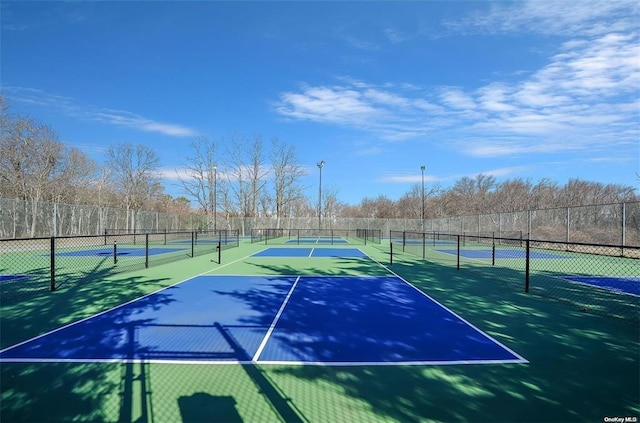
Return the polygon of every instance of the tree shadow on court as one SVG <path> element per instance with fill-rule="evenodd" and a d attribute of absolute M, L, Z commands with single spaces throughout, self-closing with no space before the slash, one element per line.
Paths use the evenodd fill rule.
<path fill-rule="evenodd" d="M 0 369 L 1 421 L 196 421 L 201 417 L 225 417 L 231 421 L 282 421 L 291 409 L 300 420 L 323 422 L 420 421 L 602 421 L 604 416 L 639 416 L 639 329 L 635 326 L 583 312 L 567 304 L 523 292 L 523 286 L 510 281 L 522 280 L 522 271 L 507 269 L 499 275 L 489 272 L 458 270 L 449 266 L 404 257 L 388 268 L 503 344 L 530 360 L 528 364 L 504 364 L 433 366 L 369 366 L 215 365 L 88 363 L 2 363 Z M 2 340 L 6 346 L 137 298 L 166 284 L 166 278 L 130 275 L 119 280 L 95 280 L 82 284 L 70 284 L 59 291 L 29 300 L 22 311 L 20 304 L 2 309 Z M 251 274 L 294 275 L 390 275 L 382 266 L 363 260 L 342 259 L 324 262 L 317 261 L 301 265 L 273 260 L 250 263 Z M 246 325 L 267 322 L 283 299 L 284 292 L 237 292 L 256 312 Z M 313 332 L 306 309 L 299 309 L 298 318 Z M 279 411 L 272 401 L 285 401 Z M 355 308 L 365 299 L 353 298 Z M 201 405 L 207 412 L 196 411 Z"/>
<path fill-rule="evenodd" d="M 508 282 L 499 282 L 488 273 L 461 270 L 433 263 L 409 260 L 389 266 L 391 270 L 475 326 L 527 359 L 529 364 L 487 364 L 438 366 L 263 366 L 277 385 L 287 387 L 286 392 L 303 412 L 310 409 L 311 420 L 328 421 L 340 413 L 345 401 L 368 411 L 362 413 L 363 420 L 372 414 L 380 418 L 401 421 L 601 421 L 604 416 L 636 416 L 640 415 L 639 352 L 639 328 L 614 319 L 589 314 L 557 301 L 525 293 Z M 503 268 L 502 275 L 505 280 L 522 280 L 522 272 Z M 309 383 L 324 387 L 315 393 L 315 400 L 304 395 L 304 386 Z M 295 268 L 265 264 L 268 271 L 295 274 Z M 313 404 L 320 397 L 326 409 L 320 410 Z M 351 334 L 315 334 L 342 338 Z M 299 321 L 305 321 L 304 310 L 298 310 Z"/>
<path fill-rule="evenodd" d="M 6 422 L 20 422 L 87 421 L 106 421 L 107 407 L 112 407 L 111 414 L 116 413 L 119 407 L 118 401 L 105 404 L 105 398 L 119 390 L 120 365 L 115 363 L 3 363 L 0 369 L 1 391 L 0 421 Z"/>
<path fill-rule="evenodd" d="M 111 309 L 108 313 L 80 322 L 3 352 L 6 358 L 10 356 L 32 358 L 51 356 L 48 360 L 83 359 L 88 361 L 71 363 L 57 362 L 24 363 L 18 362 L 3 362 L 0 371 L 1 421 L 108 421 L 106 415 L 118 415 L 125 409 L 132 393 L 122 388 L 131 384 L 126 364 L 102 362 L 88 362 L 98 358 L 107 359 L 122 356 L 132 356 L 135 352 L 135 330 L 150 325 L 150 320 L 134 317 L 144 310 L 157 308 L 172 301 L 166 293 L 140 298 L 132 307 Z M 98 280 L 91 282 L 91 287 L 75 284 L 54 293 L 36 303 L 39 298 L 28 304 L 30 308 L 3 310 L 2 323 L 3 343 L 14 343 L 62 325 L 67 320 L 76 320 L 144 295 L 146 283 L 154 284 L 158 281 L 145 281 L 133 276 L 121 280 L 117 283 Z M 135 288 L 120 284 L 134 284 Z"/>

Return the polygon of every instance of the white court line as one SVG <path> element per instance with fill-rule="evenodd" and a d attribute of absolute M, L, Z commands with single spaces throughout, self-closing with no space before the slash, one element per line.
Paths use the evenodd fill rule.
<path fill-rule="evenodd" d="M 298 276 L 289 291 L 286 297 L 280 307 L 270 326 L 261 343 L 257 350 L 252 359 L 253 362 L 257 361 L 270 337 L 291 296 L 294 290 L 300 279 L 300 276 Z"/>

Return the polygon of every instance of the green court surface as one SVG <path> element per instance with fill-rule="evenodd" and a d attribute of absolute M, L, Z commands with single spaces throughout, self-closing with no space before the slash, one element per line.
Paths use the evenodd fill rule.
<path fill-rule="evenodd" d="M 583 312 L 579 307 L 523 291 L 522 287 L 497 281 L 488 265 L 465 264 L 482 270 L 469 272 L 456 269 L 449 256 L 428 252 L 434 258 L 426 261 L 406 253 L 398 253 L 390 265 L 389 246 L 383 245 L 323 245 L 318 248 L 358 248 L 369 257 L 326 257 L 252 256 L 272 246 L 244 243 L 223 252 L 221 265 L 213 254 L 198 256 L 125 273 L 104 275 L 73 284 L 63 284 L 56 292 L 38 292 L 19 301 L 0 299 L 0 350 L 68 325 L 199 275 L 399 276 L 472 325 L 525 358 L 525 363 L 426 365 L 324 365 L 237 363 L 202 364 L 112 361 L 0 362 L 0 421 L 55 422 L 81 421 L 100 422 L 283 422 L 561 422 L 604 421 L 604 417 L 640 417 L 640 327 L 620 319 Z M 561 265 L 557 259 L 536 270 L 542 273 Z M 507 271 L 517 280 L 523 275 L 518 264 Z"/>

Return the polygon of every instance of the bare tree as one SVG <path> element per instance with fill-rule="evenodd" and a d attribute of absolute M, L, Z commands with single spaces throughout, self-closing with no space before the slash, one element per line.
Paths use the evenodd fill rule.
<path fill-rule="evenodd" d="M 293 206 L 296 200 L 302 196 L 302 187 L 300 184 L 300 180 L 306 173 L 303 167 L 298 163 L 296 158 L 295 147 L 288 145 L 276 137 L 272 138 L 272 147 L 270 156 L 271 160 L 271 166 L 273 173 L 273 179 L 275 198 L 276 227 L 280 227 L 281 219 L 291 216 L 293 211 Z"/>
<path fill-rule="evenodd" d="M 338 200 L 338 189 L 333 186 L 329 186 L 331 187 L 323 188 L 322 199 L 323 205 L 321 215 L 322 213 L 322 228 L 329 228 L 333 227 L 333 223 L 342 207 L 342 203 Z"/>
<path fill-rule="evenodd" d="M 119 194 L 127 213 L 127 220 L 126 229 L 136 229 L 135 212 L 140 210 L 146 201 L 161 193 L 157 172 L 159 160 L 154 150 L 144 145 L 133 145 L 129 143 L 123 143 L 108 147 L 109 163 L 112 170 L 112 176 L 116 190 Z"/>
<path fill-rule="evenodd" d="M 240 215 L 244 218 L 243 222 L 242 233 L 244 235 L 247 229 L 249 218 L 258 216 L 258 206 L 260 198 L 265 188 L 268 170 L 263 166 L 264 157 L 262 149 L 263 145 L 261 137 L 257 136 L 252 139 L 240 134 L 232 134 L 228 147 L 228 155 L 230 159 L 229 165 L 228 180 L 231 192 L 233 192 Z"/>
<path fill-rule="evenodd" d="M 194 198 L 207 216 L 207 220 L 211 222 L 211 227 L 217 229 L 215 216 L 218 206 L 217 202 L 218 180 L 218 165 L 219 159 L 216 154 L 217 146 L 215 142 L 210 140 L 205 137 L 200 137 L 191 143 L 192 154 L 187 157 L 187 163 L 185 170 L 188 180 L 179 175 L 179 179 L 184 189 L 185 193 Z"/>
<path fill-rule="evenodd" d="M 24 117 L 11 118 L 3 115 L 2 122 L 2 134 L 0 138 L 0 195 L 27 200 L 30 206 L 29 213 L 25 213 L 25 226 L 29 228 L 29 236 L 33 237 L 36 233 L 36 224 L 41 201 L 48 199 L 53 186 L 53 178 L 56 171 L 60 166 L 64 147 L 62 143 L 58 141 L 58 136 L 50 127 L 30 118 Z"/>

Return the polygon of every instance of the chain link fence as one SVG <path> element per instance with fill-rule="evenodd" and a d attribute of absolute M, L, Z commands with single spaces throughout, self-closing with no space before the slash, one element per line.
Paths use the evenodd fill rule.
<path fill-rule="evenodd" d="M 128 210 L 95 206 L 26 201 L 11 199 L 0 199 L 0 238 L 15 238 L 104 234 L 106 229 L 126 232 L 195 231 L 225 229 L 239 231 L 241 237 L 249 237 L 253 229 L 275 228 L 290 229 L 304 229 L 309 228 L 351 230 L 364 229 L 376 229 L 387 235 L 390 231 L 411 231 L 485 235 L 494 234 L 499 237 L 509 237 L 516 232 L 526 238 L 567 242 L 580 242 L 621 246 L 640 246 L 640 202 L 630 202 L 585 206 L 449 217 L 423 220 L 417 219 L 348 218 L 328 215 L 319 220 L 317 215 L 311 216 L 279 218 L 272 216 L 250 217 L 230 217 L 220 212 L 215 218 L 197 213 L 179 214 Z"/>
<path fill-rule="evenodd" d="M 415 232 L 391 231 L 390 236 L 392 261 L 401 260 L 403 253 L 426 259 L 425 267 L 431 264 L 454 267 L 472 277 L 483 275 L 477 279 L 483 283 L 489 281 L 504 284 L 514 289 L 549 298 L 570 304 L 585 312 L 619 318 L 637 324 L 640 319 L 640 247 L 614 247 L 605 244 L 575 243 L 561 241 L 524 239 L 520 237 L 510 238 L 485 236 Z"/>
<path fill-rule="evenodd" d="M 122 234 L 106 233 L 102 235 L 82 236 L 67 236 L 40 238 L 24 238 L 0 240 L 0 299 L 4 305 L 30 298 L 36 294 L 82 283 L 105 279 L 111 275 L 150 267 L 161 264 L 209 254 L 219 263 L 221 250 L 239 246 L 239 231 L 222 231 L 188 232 L 138 233 Z"/>

